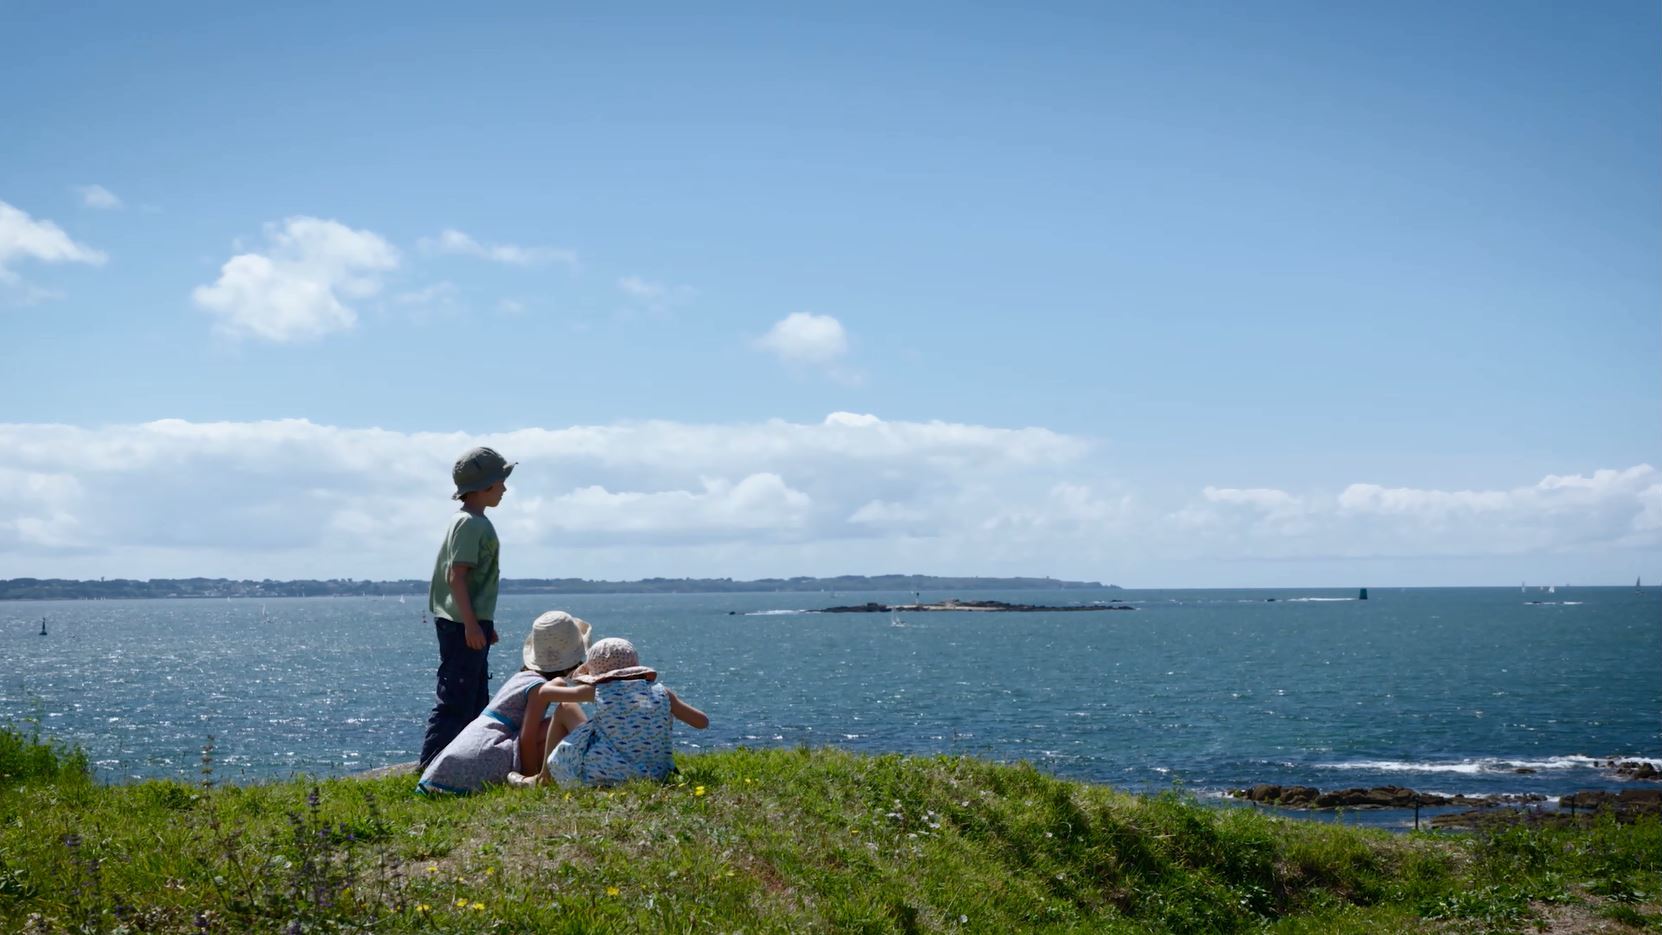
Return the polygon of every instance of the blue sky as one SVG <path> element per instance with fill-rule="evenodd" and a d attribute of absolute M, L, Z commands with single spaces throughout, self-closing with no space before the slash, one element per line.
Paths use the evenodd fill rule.
<path fill-rule="evenodd" d="M 13 349 L 0 382 L 0 478 L 26 495 L 0 517 L 0 566 L 20 575 L 421 576 L 442 511 L 447 461 L 478 440 L 525 462 L 503 511 L 508 575 L 1053 574 L 1148 585 L 1410 584 L 1662 580 L 1662 479 L 1656 476 L 1662 274 L 1662 105 L 1655 5 L 1621 1 L 1576 9 L 1545 3 L 1330 5 L 851 6 L 796 12 L 762 4 L 600 10 L 503 4 L 486 15 L 435 6 L 0 6 L 0 108 L 0 321 Z"/>

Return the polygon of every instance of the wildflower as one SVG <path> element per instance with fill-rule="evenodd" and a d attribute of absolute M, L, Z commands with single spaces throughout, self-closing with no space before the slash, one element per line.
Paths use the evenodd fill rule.
<path fill-rule="evenodd" d="M 487 867 L 484 872 L 486 876 L 494 875 L 495 871 L 495 867 Z"/>
<path fill-rule="evenodd" d="M 484 904 L 476 901 L 471 904 L 471 908 L 476 911 L 482 911 L 486 908 Z"/>
<path fill-rule="evenodd" d="M 425 913 L 430 911 L 431 908 L 428 904 L 422 903 L 415 906 L 417 913 Z"/>
<path fill-rule="evenodd" d="M 427 873 L 434 873 L 438 872 L 439 867 L 435 864 L 430 863 L 426 868 Z"/>
<path fill-rule="evenodd" d="M 694 796 L 701 797 L 706 794 L 706 790 L 704 786 L 700 785 L 695 787 L 694 792 Z"/>
<path fill-rule="evenodd" d="M 606 895 L 610 897 L 615 897 L 620 895 L 620 889 L 615 886 L 608 886 L 606 889 Z"/>
<path fill-rule="evenodd" d="M 967 915 L 960 915 L 959 920 L 960 924 L 965 924 L 969 921 Z"/>
<path fill-rule="evenodd" d="M 468 900 L 464 898 L 457 898 L 454 905 L 459 908 L 466 907 L 468 903 Z"/>

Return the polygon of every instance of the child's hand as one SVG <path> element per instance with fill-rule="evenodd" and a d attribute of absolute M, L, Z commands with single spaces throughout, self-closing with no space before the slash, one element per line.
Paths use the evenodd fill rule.
<path fill-rule="evenodd" d="M 479 651 L 487 647 L 486 637 L 482 628 L 478 623 L 464 623 L 464 636 L 466 644 L 470 650 Z"/>

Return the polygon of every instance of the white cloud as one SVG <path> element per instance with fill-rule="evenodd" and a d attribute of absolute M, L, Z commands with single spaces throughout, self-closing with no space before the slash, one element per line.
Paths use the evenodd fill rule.
<path fill-rule="evenodd" d="M 1191 504 L 1169 518 L 1214 550 L 1252 548 L 1252 554 L 1278 557 L 1432 555 L 1512 555 L 1592 546 L 1653 548 L 1662 544 L 1658 512 L 1662 499 L 1662 476 L 1647 463 L 1621 470 L 1598 470 L 1589 475 L 1549 475 L 1533 485 L 1482 490 L 1437 490 L 1356 483 L 1345 486 L 1337 495 L 1295 495 L 1278 489 L 1205 488 L 1203 504 Z"/>
<path fill-rule="evenodd" d="M 124 206 L 122 200 L 112 192 L 101 185 L 93 184 L 89 185 L 76 186 L 74 190 L 80 195 L 85 206 L 98 209 L 109 210 L 119 209 Z"/>
<path fill-rule="evenodd" d="M 464 255 L 510 265 L 531 266 L 555 263 L 574 268 L 579 264 L 577 254 L 570 249 L 548 246 L 522 246 L 510 244 L 485 244 L 458 230 L 446 229 L 434 238 L 423 238 L 418 241 L 418 248 L 429 254 Z"/>
<path fill-rule="evenodd" d="M 674 286 L 653 282 L 634 276 L 624 276 L 617 281 L 617 287 L 629 300 L 633 305 L 657 315 L 665 315 L 675 306 L 692 298 L 696 293 L 692 288 L 684 286 Z"/>
<path fill-rule="evenodd" d="M 417 290 L 405 291 L 393 296 L 392 300 L 395 304 L 421 306 L 454 304 L 460 296 L 460 290 L 450 281 L 440 281 Z"/>
<path fill-rule="evenodd" d="M 1104 473 L 1092 441 L 1040 428 L 1005 428 L 942 422 L 897 422 L 841 411 L 819 421 L 698 424 L 659 421 L 520 430 L 487 437 L 331 427 L 300 420 L 242 423 L 157 422 L 97 428 L 0 423 L 0 485 L 21 495 L 0 502 L 0 562 L 13 576 L 247 575 L 257 577 L 422 577 L 448 511 L 448 471 L 457 452 L 487 443 L 520 463 L 501 508 L 492 514 L 504 539 L 504 573 L 511 577 L 824 574 L 906 571 L 948 574 L 1050 574 L 1134 583 L 1151 568 L 1176 569 L 1179 584 L 1219 584 L 1216 569 L 1304 561 L 1339 570 L 1388 559 L 1434 568 L 1468 556 L 1493 556 L 1502 580 L 1547 578 L 1540 572 L 1511 573 L 1527 560 L 1555 570 L 1571 559 L 1637 554 L 1648 576 L 1662 542 L 1662 475 L 1648 465 L 1548 477 L 1531 484 L 1464 491 L 1340 483 L 1329 492 L 1211 486 L 1180 502 L 1158 502 Z"/>
<path fill-rule="evenodd" d="M 775 323 L 767 333 L 754 343 L 758 349 L 772 353 L 788 363 L 803 363 L 817 365 L 830 365 L 846 354 L 848 346 L 847 335 L 841 323 L 835 317 L 804 312 L 795 312 Z"/>
<path fill-rule="evenodd" d="M 34 219 L 27 213 L 4 201 L 0 201 L 0 284 L 17 287 L 36 300 L 52 297 L 54 293 L 29 286 L 10 266 L 18 260 L 33 260 L 46 263 L 60 263 L 69 262 L 101 265 L 108 259 L 104 253 L 76 242 L 54 223 L 44 219 Z"/>
<path fill-rule="evenodd" d="M 429 559 L 431 533 L 450 509 L 448 471 L 456 453 L 476 443 L 488 443 L 521 462 L 496 521 L 523 559 L 510 574 L 534 575 L 539 568 L 570 567 L 571 555 L 592 548 L 642 549 L 683 550 L 682 561 L 701 545 L 742 543 L 757 550 L 816 542 L 868 539 L 883 532 L 849 517 L 874 497 L 914 509 L 920 534 L 935 536 L 976 527 L 975 489 L 990 483 L 1014 504 L 1028 480 L 1075 464 L 1089 445 L 1043 429 L 1006 429 L 947 423 L 846 422 L 835 417 L 818 424 L 780 422 L 716 425 L 655 422 L 522 430 L 482 440 L 461 435 L 335 428 L 300 420 L 247 423 L 195 423 L 172 420 L 97 429 L 52 425 L 0 425 L 0 484 L 35 493 L 0 507 L 0 551 L 8 568 L 63 561 L 71 550 L 111 574 L 161 574 L 154 565 L 136 569 L 128 562 L 168 560 L 207 573 L 267 561 L 270 576 L 302 574 L 313 563 L 332 568 L 328 576 L 407 576 Z M 59 553 L 48 550 L 41 529 L 60 530 Z M 189 524 L 168 520 L 186 511 L 194 516 Z"/>
<path fill-rule="evenodd" d="M 243 252 L 226 261 L 215 284 L 197 287 L 192 294 L 195 304 L 217 316 L 217 328 L 226 335 L 280 342 L 314 339 L 355 326 L 357 314 L 344 300 L 368 298 L 381 290 L 381 274 L 400 265 L 400 253 L 379 235 L 366 230 L 355 230 L 335 221 L 300 216 L 265 225 L 266 245 L 263 252 Z"/>

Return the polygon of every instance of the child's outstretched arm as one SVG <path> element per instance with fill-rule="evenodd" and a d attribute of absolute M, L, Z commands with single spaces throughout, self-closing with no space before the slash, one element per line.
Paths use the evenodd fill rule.
<path fill-rule="evenodd" d="M 684 702 L 672 691 L 666 689 L 671 703 L 671 713 L 677 719 L 696 729 L 704 729 L 708 727 L 709 721 L 708 716 L 698 709 Z"/>
<path fill-rule="evenodd" d="M 545 734 L 543 726 L 545 715 L 551 719 L 558 711 L 561 699 L 556 697 L 556 689 L 571 688 L 563 682 L 548 681 L 532 689 L 522 723 L 518 743 L 520 765 L 529 770 L 532 764 L 541 762 L 549 751 L 544 742 Z M 591 697 L 583 700 L 592 700 L 592 687 L 588 687 Z"/>

